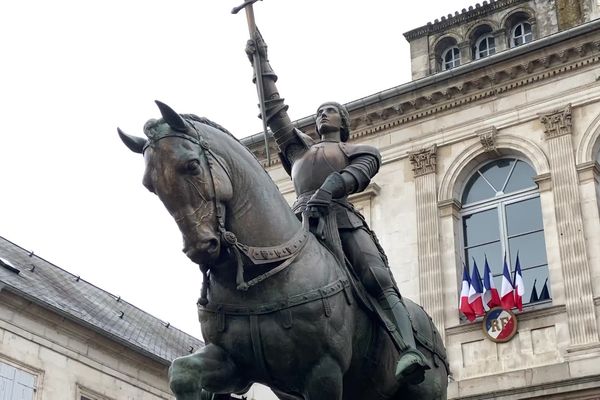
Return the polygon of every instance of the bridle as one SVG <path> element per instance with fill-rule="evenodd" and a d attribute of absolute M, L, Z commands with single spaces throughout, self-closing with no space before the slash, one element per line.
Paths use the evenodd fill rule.
<path fill-rule="evenodd" d="M 233 253 L 237 264 L 236 277 L 236 286 L 238 290 L 244 291 L 285 269 L 293 262 L 308 241 L 309 236 L 308 227 L 303 225 L 291 239 L 280 245 L 268 247 L 249 246 L 238 241 L 237 237 L 233 232 L 226 230 L 224 216 L 219 201 L 214 175 L 214 163 L 216 162 L 226 174 L 231 182 L 233 182 L 230 172 L 212 150 L 208 142 L 193 123 L 186 121 L 187 125 L 193 129 L 195 137 L 185 133 L 176 131 L 153 138 L 147 142 L 143 149 L 144 152 L 148 146 L 164 138 L 171 137 L 178 137 L 189 141 L 199 146 L 207 162 L 209 179 L 212 190 L 212 199 L 216 217 L 216 227 L 221 239 L 220 243 Z M 245 281 L 244 272 L 246 266 L 270 264 L 270 263 L 282 262 L 280 264 L 248 281 Z M 201 295 L 197 304 L 204 306 L 208 304 L 209 275 L 210 266 L 199 265 L 203 276 Z M 251 263 L 246 265 L 243 260 L 242 255 Z"/>

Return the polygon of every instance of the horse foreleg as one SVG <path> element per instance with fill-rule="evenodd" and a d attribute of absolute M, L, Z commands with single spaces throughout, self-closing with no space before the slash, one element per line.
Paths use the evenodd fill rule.
<path fill-rule="evenodd" d="M 205 392 L 216 393 L 236 393 L 244 390 L 250 383 L 244 378 L 233 361 L 223 349 L 213 344 L 209 344 L 193 354 L 175 359 L 169 369 L 169 380 L 171 389 L 176 396 L 177 400 L 204 400 L 209 395 Z"/>
<path fill-rule="evenodd" d="M 339 364 L 330 357 L 325 357 L 311 370 L 305 384 L 305 394 L 306 400 L 341 400 L 343 392 L 343 374 Z"/>

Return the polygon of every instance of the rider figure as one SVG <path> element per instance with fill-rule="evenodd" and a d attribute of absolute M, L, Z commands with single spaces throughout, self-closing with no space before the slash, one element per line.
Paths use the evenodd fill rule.
<path fill-rule="evenodd" d="M 305 210 L 324 209 L 336 215 L 343 250 L 368 293 L 376 299 L 400 335 L 407 349 L 402 354 L 396 368 L 396 378 L 413 384 L 420 383 L 424 377 L 424 370 L 429 368 L 422 353 L 416 348 L 411 322 L 384 255 L 367 226 L 348 202 L 347 196 L 364 190 L 381 165 L 380 152 L 372 146 L 347 143 L 350 132 L 348 112 L 343 105 L 333 102 L 324 103 L 316 110 L 316 128 L 321 140 L 315 143 L 310 136 L 294 128 L 287 112 L 288 107 L 279 95 L 275 83 L 277 79 L 267 59 L 267 47 L 258 31 L 254 40 L 248 41 L 246 51 L 251 59 L 257 48 L 260 55 L 265 99 L 265 116 L 279 149 L 283 166 L 292 179 L 298 197 L 293 206 L 294 213 L 300 214 Z"/>

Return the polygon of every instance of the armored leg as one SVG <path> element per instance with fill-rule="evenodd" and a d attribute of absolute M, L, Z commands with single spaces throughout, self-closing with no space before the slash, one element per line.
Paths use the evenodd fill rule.
<path fill-rule="evenodd" d="M 376 299 L 388 318 L 394 325 L 406 348 L 401 355 L 396 368 L 396 379 L 415 385 L 423 381 L 425 370 L 430 368 L 424 355 L 417 349 L 408 312 L 399 295 L 398 290 L 395 286 L 390 270 L 368 232 L 362 229 L 355 230 L 341 230 L 340 234 L 345 254 L 351 262 L 356 273 L 370 295 Z"/>
<path fill-rule="evenodd" d="M 417 349 L 408 310 L 394 289 L 386 289 L 378 299 L 378 301 L 388 317 L 393 323 L 398 331 L 406 349 L 401 355 L 396 368 L 395 375 L 398 380 L 406 381 L 412 384 L 416 384 L 421 383 L 424 379 L 424 374 L 425 370 L 430 368 L 423 354 Z"/>

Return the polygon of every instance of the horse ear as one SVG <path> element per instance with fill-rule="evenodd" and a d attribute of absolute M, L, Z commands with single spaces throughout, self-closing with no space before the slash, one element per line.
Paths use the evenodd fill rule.
<path fill-rule="evenodd" d="M 187 132 L 187 127 L 182 117 L 171 108 L 167 105 L 157 100 L 154 101 L 157 105 L 165 122 L 174 130 L 182 132 Z"/>
<path fill-rule="evenodd" d="M 125 145 L 132 151 L 136 153 L 142 154 L 145 144 L 146 146 L 147 141 L 146 139 L 129 135 L 124 133 L 120 128 L 117 128 L 119 136 Z"/>

